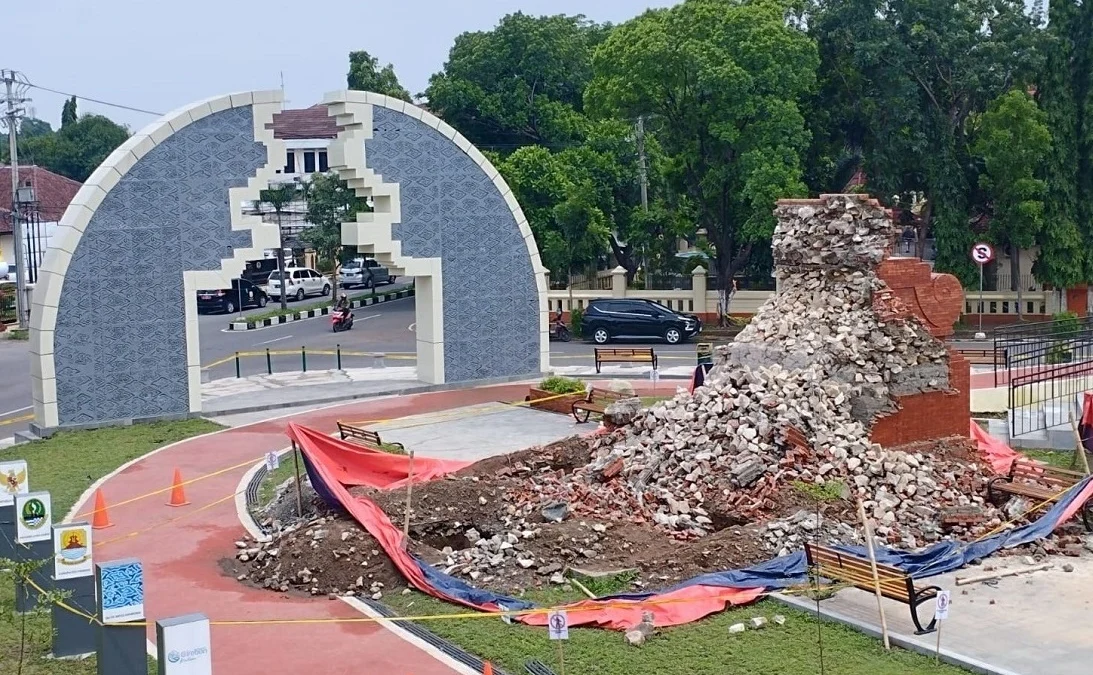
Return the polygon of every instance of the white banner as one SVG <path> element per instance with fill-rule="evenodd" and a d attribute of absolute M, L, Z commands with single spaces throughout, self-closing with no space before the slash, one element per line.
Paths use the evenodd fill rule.
<path fill-rule="evenodd" d="M 164 675 L 212 675 L 210 623 L 208 619 L 199 615 L 193 615 L 192 620 L 185 620 L 191 617 L 183 617 L 157 622 L 158 645 L 163 667 L 161 671 Z"/>
<path fill-rule="evenodd" d="M 92 528 L 86 523 L 65 524 L 53 527 L 54 551 L 54 579 L 59 580 L 90 576 L 94 573 L 92 558 Z"/>
<path fill-rule="evenodd" d="M 16 494 L 26 494 L 29 490 L 27 463 L 21 460 L 6 462 L 0 462 L 0 506 L 13 505 Z"/>
<path fill-rule="evenodd" d="M 35 492 L 15 495 L 15 515 L 17 523 L 17 542 L 22 543 L 28 543 L 40 541 L 49 541 L 52 537 L 51 527 L 52 523 L 52 516 L 50 494 L 46 492 Z"/>

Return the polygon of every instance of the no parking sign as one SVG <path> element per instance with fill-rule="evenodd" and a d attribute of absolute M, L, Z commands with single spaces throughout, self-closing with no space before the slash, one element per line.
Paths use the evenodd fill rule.
<path fill-rule="evenodd" d="M 971 257 L 974 262 L 981 266 L 991 262 L 995 256 L 992 245 L 985 243 L 977 243 L 973 245 L 971 252 Z"/>

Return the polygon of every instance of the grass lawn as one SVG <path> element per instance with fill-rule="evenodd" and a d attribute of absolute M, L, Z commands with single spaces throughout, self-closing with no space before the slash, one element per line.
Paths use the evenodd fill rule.
<path fill-rule="evenodd" d="M 688 625 L 664 629 L 638 649 L 627 644 L 621 632 L 587 628 L 571 629 L 564 651 L 565 672 L 583 675 L 631 675 L 637 672 L 664 675 L 796 675 L 820 673 L 820 654 L 817 642 L 818 631 L 822 632 L 824 674 L 838 675 L 956 675 L 967 671 L 945 664 L 935 665 L 932 658 L 895 648 L 885 653 L 881 642 L 840 625 L 815 620 L 808 615 L 770 600 L 753 605 L 729 610 Z M 560 674 L 557 645 L 547 638 L 546 630 L 517 624 L 508 625 L 499 619 L 421 621 L 424 627 L 514 675 L 524 673 L 524 662 L 536 658 Z M 404 616 L 440 614 L 464 610 L 415 592 L 407 595 L 385 595 L 383 600 Z M 786 617 L 785 625 L 730 635 L 729 626 L 761 615 L 769 619 L 777 613 Z M 546 606 L 585 598 L 574 591 L 553 590 L 528 594 L 528 598 Z"/>
<path fill-rule="evenodd" d="M 6 333 L 6 339 L 24 341 L 29 340 L 29 331 L 24 329 L 11 328 L 4 332 Z"/>
<path fill-rule="evenodd" d="M 1019 447 L 1018 451 L 1030 458 L 1059 468 L 1079 470 L 1081 469 L 1074 464 L 1075 456 L 1074 451 L 1056 450 L 1020 449 Z M 1090 460 L 1090 464 L 1093 465 L 1093 460 Z"/>
<path fill-rule="evenodd" d="M 194 420 L 135 425 L 131 427 L 60 433 L 49 439 L 0 450 L 0 461 L 23 459 L 27 461 L 31 490 L 50 490 L 55 521 L 63 517 L 79 496 L 93 481 L 128 461 L 139 457 L 161 446 L 220 429 L 220 425 L 204 420 Z M 25 617 L 25 643 L 23 639 L 24 620 L 13 615 L 14 591 L 11 577 L 0 574 L 0 674 L 20 672 L 24 675 L 95 675 L 95 658 L 79 661 L 54 661 L 41 658 L 49 653 L 52 635 L 49 611 L 33 613 Z M 24 655 L 21 670 L 19 664 L 21 641 Z M 155 673 L 154 662 L 150 660 L 149 673 Z"/>

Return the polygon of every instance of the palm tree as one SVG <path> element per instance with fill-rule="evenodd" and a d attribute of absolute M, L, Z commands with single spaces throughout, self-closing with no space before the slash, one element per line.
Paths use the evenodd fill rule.
<path fill-rule="evenodd" d="M 287 309 L 287 298 L 286 281 L 284 275 L 285 268 L 284 251 L 284 239 L 282 227 L 282 215 L 288 205 L 299 198 L 300 190 L 296 183 L 277 183 L 261 191 L 259 201 L 255 207 L 267 204 L 274 210 L 278 229 L 278 240 L 277 257 L 278 273 L 281 285 L 281 292 L 279 298 L 282 311 Z"/>

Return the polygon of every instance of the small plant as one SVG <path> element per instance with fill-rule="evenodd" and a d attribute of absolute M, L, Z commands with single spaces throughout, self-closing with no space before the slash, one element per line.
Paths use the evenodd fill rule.
<path fill-rule="evenodd" d="M 573 336 L 577 338 L 583 337 L 581 330 L 581 325 L 583 318 L 583 309 L 574 306 L 570 311 L 570 331 Z"/>
<path fill-rule="evenodd" d="M 579 380 L 575 379 L 558 376 L 551 376 L 541 381 L 538 389 L 559 395 L 575 393 L 583 393 L 585 390 L 585 384 Z"/>
<path fill-rule="evenodd" d="M 1067 348 L 1063 342 L 1057 342 L 1051 346 L 1045 357 L 1047 364 L 1054 365 L 1068 363 L 1073 360 L 1073 352 Z"/>
<path fill-rule="evenodd" d="M 1080 324 L 1078 315 L 1073 312 L 1066 311 L 1057 313 L 1053 315 L 1053 319 L 1052 332 L 1055 338 L 1063 340 L 1076 338 L 1080 331 Z"/>
<path fill-rule="evenodd" d="M 835 480 L 829 480 L 822 484 L 818 484 L 799 480 L 795 480 L 792 484 L 793 488 L 807 497 L 814 501 L 821 502 L 834 502 L 849 496 L 849 491 L 847 487 L 843 482 Z"/>

